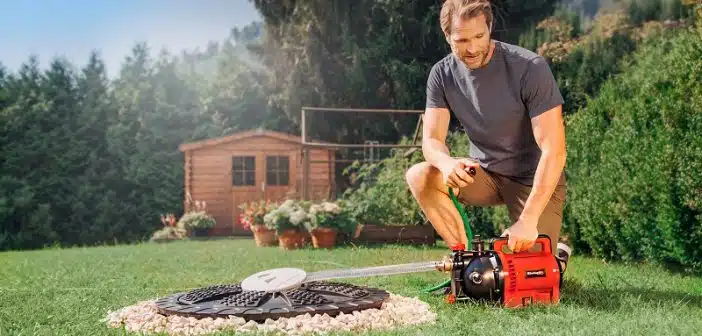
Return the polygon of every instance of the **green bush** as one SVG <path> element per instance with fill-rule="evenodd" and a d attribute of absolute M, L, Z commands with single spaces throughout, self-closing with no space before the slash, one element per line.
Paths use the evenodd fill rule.
<path fill-rule="evenodd" d="M 423 160 L 421 151 L 417 151 L 406 157 L 404 149 L 392 150 L 391 156 L 376 163 L 363 163 L 356 161 L 345 170 L 345 174 L 354 174 L 355 186 L 348 189 L 342 195 L 354 217 L 362 224 L 391 225 L 420 225 L 424 222 L 417 203 L 412 196 L 405 180 L 405 173 L 410 166 Z M 399 143 L 408 144 L 409 140 L 405 139 Z"/>
<path fill-rule="evenodd" d="M 626 33 L 615 32 L 610 38 L 594 38 L 578 46 L 561 62 L 553 64 L 553 71 L 565 100 L 564 109 L 567 115 L 577 112 L 579 108 L 586 106 L 587 100 L 598 93 L 600 87 L 604 81 L 620 72 L 620 59 L 633 51 L 637 47 L 634 39 Z"/>
<path fill-rule="evenodd" d="M 660 35 L 641 44 L 639 49 L 623 65 L 622 74 L 607 81 L 596 98 L 589 102 L 585 109 L 567 118 L 568 173 L 569 183 L 568 199 L 566 203 L 565 230 L 575 239 L 577 247 L 591 251 L 594 255 L 612 260 L 661 262 L 666 264 L 675 263 L 693 271 L 702 269 L 702 227 L 701 223 L 702 167 L 702 98 L 702 43 L 694 31 L 678 30 Z"/>
<path fill-rule="evenodd" d="M 647 21 L 656 20 L 662 21 L 667 20 L 676 20 L 682 18 L 686 18 L 690 15 L 690 11 L 686 7 L 681 0 L 624 0 L 623 4 L 632 20 L 633 24 L 640 24 Z"/>
<path fill-rule="evenodd" d="M 347 190 L 343 196 L 348 202 L 353 215 L 363 224 L 391 225 L 417 225 L 425 223 L 424 216 L 416 201 L 412 196 L 405 180 L 405 172 L 414 164 L 424 160 L 421 151 L 417 151 L 408 156 L 404 156 L 405 150 L 397 150 L 391 156 L 377 163 L 369 164 L 356 163 L 347 169 L 347 173 L 352 170 L 356 175 L 358 186 Z M 488 208 L 465 207 L 473 233 L 486 237 L 501 233 L 504 228 L 510 224 L 505 206 Z M 464 132 L 451 132 L 446 140 L 452 156 L 467 156 L 469 145 L 468 138 Z M 400 143 L 410 143 L 406 139 Z"/>

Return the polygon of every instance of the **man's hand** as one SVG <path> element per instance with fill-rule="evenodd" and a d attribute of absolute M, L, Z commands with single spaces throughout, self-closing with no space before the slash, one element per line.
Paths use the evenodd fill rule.
<path fill-rule="evenodd" d="M 535 244 L 535 241 L 538 237 L 537 225 L 538 221 L 537 219 L 526 219 L 520 218 L 517 222 L 503 232 L 502 237 L 508 236 L 508 245 L 509 249 L 516 253 L 528 250 Z"/>
<path fill-rule="evenodd" d="M 475 181 L 469 173 L 469 169 L 472 168 L 477 169 L 479 164 L 469 159 L 458 159 L 450 158 L 442 162 L 438 167 L 442 174 L 443 182 L 445 184 L 452 188 L 459 188 L 467 186 Z"/>

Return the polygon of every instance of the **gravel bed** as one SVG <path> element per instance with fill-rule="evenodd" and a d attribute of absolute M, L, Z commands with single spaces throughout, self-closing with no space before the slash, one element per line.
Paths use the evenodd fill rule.
<path fill-rule="evenodd" d="M 165 316 L 158 313 L 155 304 L 155 300 L 141 301 L 134 305 L 123 308 L 117 311 L 109 311 L 104 321 L 110 328 L 123 328 L 127 331 L 142 334 L 165 333 L 171 335 L 201 335 L 228 330 L 236 330 L 237 334 L 249 333 L 273 335 L 288 335 L 325 334 L 346 331 L 353 331 L 357 332 L 373 330 L 387 330 L 405 326 L 415 325 L 435 322 L 436 314 L 430 310 L 430 305 L 416 298 L 410 298 L 391 293 L 380 309 L 368 309 L 347 314 L 341 313 L 333 318 L 328 315 L 313 315 L 308 314 L 274 320 L 268 319 L 265 323 L 247 322 L 242 318 L 231 316 L 227 318 L 205 318 L 199 319 L 191 317 L 171 316 Z"/>

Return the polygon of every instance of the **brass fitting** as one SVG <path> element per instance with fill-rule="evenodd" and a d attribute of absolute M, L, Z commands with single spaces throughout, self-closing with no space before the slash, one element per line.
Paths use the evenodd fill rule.
<path fill-rule="evenodd" d="M 453 270 L 453 264 L 454 264 L 450 256 L 444 256 L 440 261 L 436 263 L 436 269 L 441 272 L 449 272 Z"/>

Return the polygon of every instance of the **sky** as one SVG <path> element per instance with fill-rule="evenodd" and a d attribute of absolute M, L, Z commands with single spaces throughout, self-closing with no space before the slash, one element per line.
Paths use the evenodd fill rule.
<path fill-rule="evenodd" d="M 220 41 L 225 40 L 234 26 L 242 27 L 254 21 L 261 20 L 260 15 L 248 0 L 44 0 L 0 0 L 0 62 L 9 70 L 14 72 L 33 55 L 37 56 L 42 67 L 46 67 L 54 56 L 64 56 L 77 67 L 85 65 L 92 50 L 97 50 L 106 64 L 109 77 L 117 76 L 122 61 L 128 55 L 136 42 L 147 42 L 155 56 L 162 46 L 177 54 L 183 49 L 192 50 L 199 47 L 202 51 L 210 40 Z"/>

